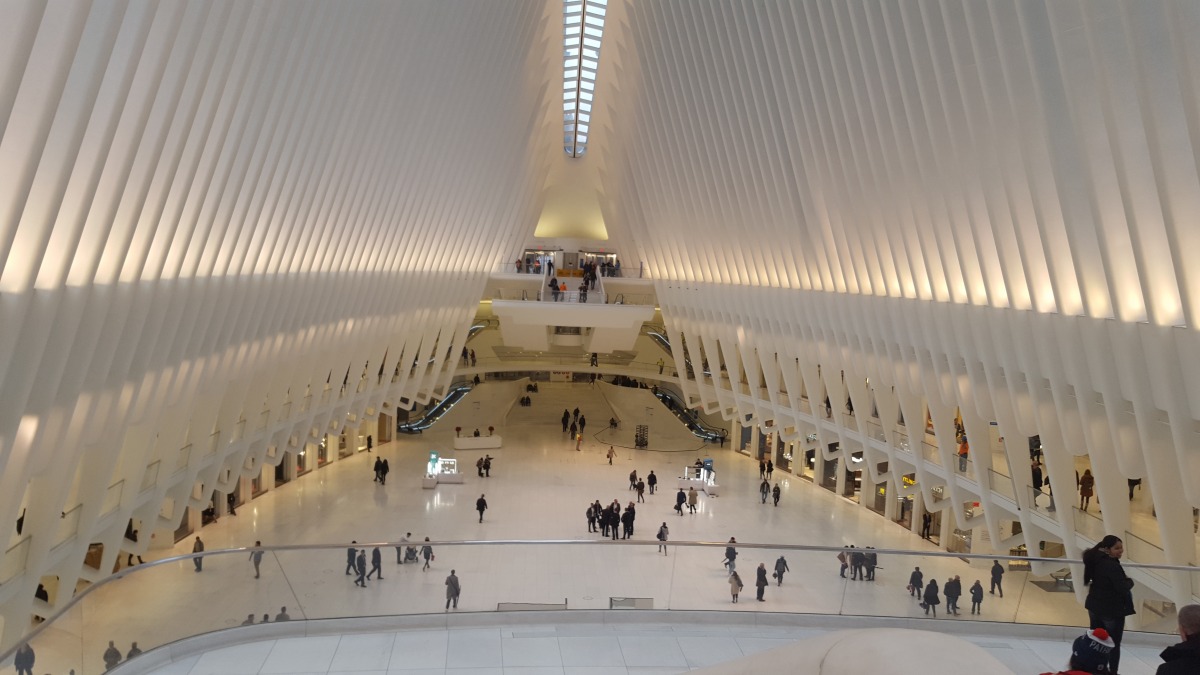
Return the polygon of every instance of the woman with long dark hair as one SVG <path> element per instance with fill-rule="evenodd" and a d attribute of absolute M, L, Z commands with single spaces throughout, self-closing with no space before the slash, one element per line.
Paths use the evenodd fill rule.
<path fill-rule="evenodd" d="M 1084 584 L 1090 589 L 1084 606 L 1089 611 L 1090 629 L 1105 628 L 1116 646 L 1109 655 L 1109 672 L 1118 673 L 1120 648 L 1126 616 L 1135 614 L 1131 591 L 1134 582 L 1126 576 L 1119 561 L 1124 551 L 1123 540 L 1113 535 L 1106 535 L 1100 542 L 1083 553 L 1084 571 Z"/>

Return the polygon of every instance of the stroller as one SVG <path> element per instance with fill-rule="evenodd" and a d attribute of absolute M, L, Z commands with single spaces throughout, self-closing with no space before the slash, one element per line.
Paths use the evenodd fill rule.
<path fill-rule="evenodd" d="M 405 558 L 404 556 L 405 563 L 412 562 L 414 563 L 418 561 L 418 548 L 411 546 L 405 548 Z"/>

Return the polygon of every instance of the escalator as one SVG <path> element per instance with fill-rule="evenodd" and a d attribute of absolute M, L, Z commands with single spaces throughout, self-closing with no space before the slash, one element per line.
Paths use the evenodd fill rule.
<path fill-rule="evenodd" d="M 419 417 L 397 424 L 397 432 L 411 434 L 421 433 L 439 420 L 457 403 L 468 393 L 473 389 L 474 385 L 469 381 L 452 385 L 447 395 L 432 406 L 427 408 Z"/>
<path fill-rule="evenodd" d="M 697 437 L 710 442 L 719 442 L 723 437 L 728 437 L 728 431 L 723 428 L 714 427 L 695 416 L 690 408 L 686 406 L 681 398 L 672 391 L 659 387 L 654 395 Z"/>
<path fill-rule="evenodd" d="M 654 328 L 646 327 L 643 332 L 669 354 L 673 354 L 669 340 L 662 332 Z M 694 378 L 694 371 L 692 363 L 685 353 L 684 358 L 686 370 L 689 378 Z M 703 369 L 703 375 L 711 378 L 712 375 L 706 365 Z"/>

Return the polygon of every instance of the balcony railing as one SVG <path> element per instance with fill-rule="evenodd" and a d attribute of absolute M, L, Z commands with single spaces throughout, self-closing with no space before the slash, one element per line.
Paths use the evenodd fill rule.
<path fill-rule="evenodd" d="M 771 574 L 781 556 L 789 569 L 780 586 L 772 578 L 765 591 L 768 602 L 732 604 L 724 543 L 667 541 L 665 556 L 654 539 L 659 525 L 657 513 L 634 531 L 641 540 L 603 541 L 585 540 L 432 542 L 431 570 L 422 573 L 421 542 L 411 542 L 419 561 L 398 565 L 406 550 L 393 542 L 362 545 L 369 571 L 374 548 L 382 554 L 383 579 L 367 581 L 368 591 L 356 588 L 344 544 L 265 548 L 257 579 L 248 548 L 168 558 L 126 569 L 59 603 L 64 606 L 24 638 L 36 652 L 37 672 L 99 675 L 106 670 L 104 654 L 111 640 L 123 655 L 134 640 L 144 652 L 193 636 L 236 628 L 247 622 L 260 623 L 265 613 L 275 622 L 284 610 L 293 621 L 445 613 L 446 588 L 441 580 L 454 568 L 463 588 L 456 612 L 493 612 L 513 602 L 566 610 L 608 610 L 616 598 L 637 598 L 641 608 L 925 619 L 917 599 L 904 591 L 914 567 L 921 567 L 924 584 L 936 579 L 940 590 L 954 575 L 961 580 L 960 618 L 946 618 L 947 599 L 942 589 L 937 621 L 968 621 L 972 585 L 978 580 L 988 589 L 992 560 L 1002 560 L 1004 598 L 984 593 L 979 617 L 983 621 L 1085 627 L 1089 617 L 1071 592 L 1053 592 L 1083 575 L 1080 563 L 1064 559 L 890 550 L 853 549 L 877 557 L 875 569 L 862 566 L 864 580 L 857 580 L 853 566 L 839 578 L 838 547 L 738 543 L 735 569 L 743 581 L 742 599 L 752 600 L 759 563 Z M 1170 635 L 1177 625 L 1173 604 L 1135 587 L 1138 612 L 1130 627 Z M 1183 576 L 1200 589 L 1196 568 L 1152 566 L 1161 576 Z M 11 669 L 15 644 L 0 656 L 0 668 Z M 930 617 L 929 629 L 938 630 L 940 625 Z"/>

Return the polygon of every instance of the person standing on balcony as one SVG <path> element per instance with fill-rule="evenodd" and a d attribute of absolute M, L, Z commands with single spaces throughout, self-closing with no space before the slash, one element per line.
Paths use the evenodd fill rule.
<path fill-rule="evenodd" d="M 28 643 L 24 643 L 18 649 L 14 655 L 13 662 L 17 675 L 32 675 L 36 657 L 34 650 Z"/>
<path fill-rule="evenodd" d="M 115 667 L 120 663 L 122 656 L 120 652 L 115 646 L 115 641 L 109 641 L 109 645 L 103 655 L 103 660 L 105 664 L 105 671 L 110 670 Z"/>
<path fill-rule="evenodd" d="M 1169 647 L 1162 652 L 1161 657 L 1165 662 L 1156 670 L 1156 675 L 1193 675 L 1200 672 L 1200 605 L 1190 604 L 1179 609 L 1178 616 L 1178 632 L 1183 641 L 1176 645 Z"/>
<path fill-rule="evenodd" d="M 658 372 L 660 375 L 664 373 L 665 362 L 662 358 L 658 358 L 656 365 L 658 366 Z"/>
<path fill-rule="evenodd" d="M 1002 578 L 1005 572 L 1004 567 L 995 559 L 990 571 L 991 577 L 991 585 L 989 593 L 994 595 L 998 591 L 1001 598 L 1003 598 Z"/>
<path fill-rule="evenodd" d="M 976 580 L 970 589 L 972 607 L 971 612 L 973 614 L 981 614 L 981 605 L 983 598 L 983 589 L 980 580 Z"/>
<path fill-rule="evenodd" d="M 1120 563 L 1124 548 L 1122 540 L 1114 535 L 1106 535 L 1100 542 L 1083 553 L 1084 571 L 1084 584 L 1090 588 L 1084 606 L 1089 611 L 1090 628 L 1104 628 L 1115 644 L 1108 661 L 1110 672 L 1119 672 L 1120 649 L 1126 617 L 1135 613 L 1132 595 L 1133 581 L 1126 576 Z"/>
<path fill-rule="evenodd" d="M 969 445 L 967 437 L 964 435 L 960 437 L 958 449 L 959 467 L 959 471 L 964 472 L 966 471 L 969 452 Z"/>
<path fill-rule="evenodd" d="M 1086 469 L 1079 481 L 1080 497 L 1080 509 L 1084 511 L 1088 510 L 1090 500 L 1094 493 L 1094 486 L 1095 480 L 1090 469 Z"/>

